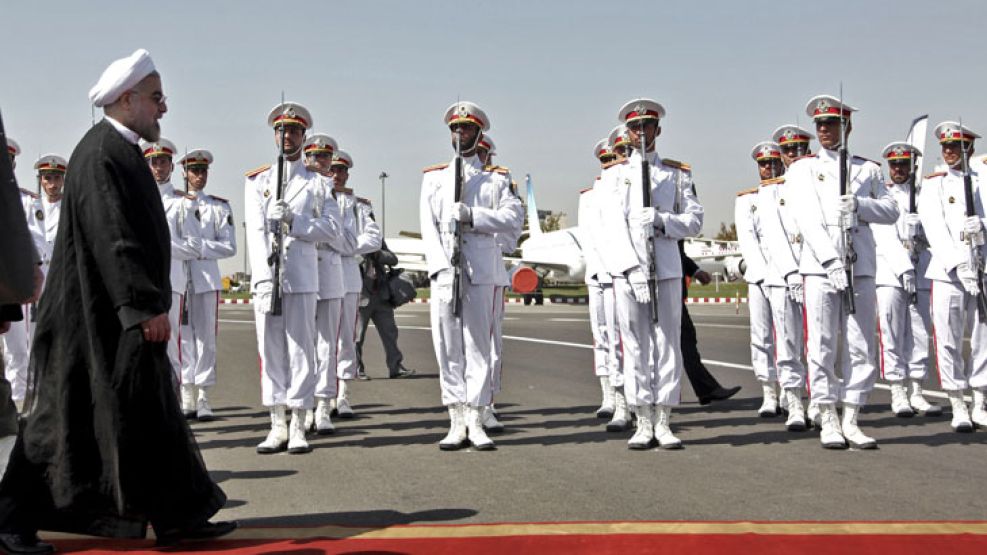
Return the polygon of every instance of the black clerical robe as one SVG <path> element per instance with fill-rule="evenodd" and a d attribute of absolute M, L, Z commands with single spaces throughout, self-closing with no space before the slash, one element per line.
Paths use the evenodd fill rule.
<path fill-rule="evenodd" d="M 40 303 L 30 365 L 31 375 L 28 408 L 8 471 L 0 486 L 0 530 L 39 529 L 118 537 L 143 537 L 149 522 L 160 532 L 204 522 L 225 504 L 225 494 L 211 481 L 191 432 L 178 406 L 176 386 L 164 343 L 145 342 L 140 322 L 168 311 L 171 299 L 169 231 L 156 184 L 140 151 L 105 120 L 93 127 L 77 146 L 70 159 L 58 233 L 46 287 Z"/>

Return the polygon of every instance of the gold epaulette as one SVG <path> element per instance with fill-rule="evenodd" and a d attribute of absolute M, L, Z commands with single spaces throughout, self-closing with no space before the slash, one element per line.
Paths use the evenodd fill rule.
<path fill-rule="evenodd" d="M 501 175 L 506 175 L 509 173 L 509 169 L 505 167 L 496 165 L 490 166 L 489 165 L 484 167 L 484 171 L 489 172 L 497 173 Z"/>
<path fill-rule="evenodd" d="M 188 193 L 181 192 L 177 192 L 187 200 L 197 200 L 197 197 Z"/>
<path fill-rule="evenodd" d="M 924 176 L 923 179 L 927 179 L 931 178 L 944 176 L 947 175 L 947 172 L 934 172 L 936 173 L 929 174 Z"/>
<path fill-rule="evenodd" d="M 213 195 L 210 195 L 211 198 L 218 201 L 229 204 L 229 203 L 228 199 L 227 199 Z"/>
<path fill-rule="evenodd" d="M 367 199 L 363 197 L 356 197 L 356 200 L 361 203 L 368 205 L 368 206 L 371 205 L 371 202 Z"/>
<path fill-rule="evenodd" d="M 252 178 L 267 170 L 271 168 L 271 164 L 265 164 L 249 171 L 245 173 L 245 177 Z"/>
<path fill-rule="evenodd" d="M 773 178 L 765 179 L 760 181 L 761 186 L 765 186 L 777 184 L 781 184 L 785 182 L 785 178 L 781 176 Z"/>
<path fill-rule="evenodd" d="M 589 188 L 587 188 L 580 190 L 580 194 L 583 194 L 591 191 L 594 189 L 591 187 Z"/>
<path fill-rule="evenodd" d="M 22 188 L 20 188 L 20 191 L 25 194 L 33 198 L 34 199 L 39 199 L 40 197 L 38 194 L 32 191 Z"/>
<path fill-rule="evenodd" d="M 736 195 L 737 197 L 741 197 L 752 193 L 756 193 L 758 190 L 757 186 L 753 188 L 747 189 L 746 189 L 739 191 Z"/>
<path fill-rule="evenodd" d="M 625 163 L 627 160 L 627 158 L 619 158 L 617 159 L 606 163 L 602 165 L 602 169 L 609 169 L 609 168 L 619 164 Z"/>
<path fill-rule="evenodd" d="M 423 173 L 428 173 L 433 171 L 440 170 L 444 169 L 448 167 L 448 163 L 443 163 L 441 164 L 437 164 L 426 167 L 423 169 Z"/>
<path fill-rule="evenodd" d="M 688 164 L 680 161 L 664 158 L 660 160 L 664 165 L 685 171 L 691 171 L 691 166 Z"/>

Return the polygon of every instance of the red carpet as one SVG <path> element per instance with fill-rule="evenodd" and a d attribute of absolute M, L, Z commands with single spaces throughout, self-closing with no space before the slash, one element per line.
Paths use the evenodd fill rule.
<path fill-rule="evenodd" d="M 63 536 L 48 536 L 61 551 L 77 553 L 108 553 L 122 551 L 134 553 L 184 552 L 226 554 L 277 554 L 305 555 L 346 553 L 353 554 L 450 554 L 507 555 L 556 553 L 629 554 L 665 552 L 699 555 L 729 553 L 754 553 L 758 555 L 810 553 L 817 555 L 857 553 L 886 553 L 895 555 L 939 553 L 960 554 L 987 553 L 987 521 L 966 522 L 635 522 L 531 523 L 448 525 L 407 525 L 379 528 L 329 526 L 309 528 L 243 528 L 227 538 L 209 543 L 185 545 L 180 549 L 154 550 L 152 541 L 119 541 Z"/>

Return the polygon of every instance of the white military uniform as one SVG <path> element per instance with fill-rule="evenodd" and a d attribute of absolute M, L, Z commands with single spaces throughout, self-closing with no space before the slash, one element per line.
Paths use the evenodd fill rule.
<path fill-rule="evenodd" d="M 619 359 L 619 343 L 616 318 L 615 296 L 612 277 L 606 270 L 595 246 L 596 242 L 595 238 L 601 231 L 601 224 L 599 220 L 598 193 L 594 188 L 582 190 L 579 198 L 577 231 L 582 248 L 585 264 L 584 280 L 588 290 L 588 304 L 593 343 L 594 374 L 599 378 L 607 378 L 607 382 L 611 388 L 623 387 L 624 382 Z"/>
<path fill-rule="evenodd" d="M 618 322 L 623 353 L 624 387 L 627 403 L 643 408 L 658 405 L 666 408 L 680 404 L 681 352 L 682 269 L 677 241 L 698 234 L 702 226 L 703 209 L 694 195 L 690 170 L 686 165 L 661 158 L 654 152 L 646 153 L 650 163 L 651 196 L 655 214 L 654 226 L 645 226 L 635 220 L 633 214 L 642 207 L 642 159 L 639 151 L 634 151 L 630 157 L 606 169 L 595 187 L 599 200 L 601 229 L 594 242 L 605 270 L 613 277 Z M 649 266 L 647 237 L 654 233 L 654 254 L 656 262 L 656 298 L 659 320 L 653 324 L 649 303 L 636 302 L 628 276 L 632 270 L 639 270 L 647 276 Z"/>
<path fill-rule="evenodd" d="M 315 396 L 323 401 L 336 398 L 338 391 L 338 383 L 337 370 L 339 366 L 337 355 L 341 327 L 343 299 L 346 295 L 342 257 L 340 253 L 347 250 L 345 234 L 341 233 L 332 241 L 317 242 L 318 260 L 318 290 L 316 315 L 318 376 L 315 392 Z M 330 178 L 319 193 L 321 199 L 328 199 L 338 219 L 342 222 L 342 216 L 339 212 L 339 207 L 332 195 L 332 182 Z"/>
<path fill-rule="evenodd" d="M 774 331 L 774 355 L 780 387 L 787 391 L 797 390 L 800 399 L 806 380 L 806 370 L 802 358 L 804 348 L 803 337 L 803 313 L 801 303 L 791 298 L 787 287 L 774 285 L 780 283 L 787 284 L 787 279 L 795 279 L 801 286 L 801 278 L 798 274 L 801 254 L 801 236 L 797 222 L 792 212 L 791 197 L 796 193 L 782 176 L 762 183 L 758 195 L 758 210 L 762 227 L 762 247 L 770 253 L 767 271 L 772 285 L 768 287 Z"/>
<path fill-rule="evenodd" d="M 34 328 L 35 308 L 30 305 L 22 305 L 23 317 L 21 321 L 10 322 L 10 327 L 7 333 L 0 335 L 2 346 L 5 377 L 10 382 L 13 401 L 22 401 L 26 395 L 29 357 Z M 44 214 L 39 197 L 35 193 L 21 189 L 21 201 L 35 248 L 43 263 L 50 259 L 50 253 L 47 249 L 43 227 Z"/>
<path fill-rule="evenodd" d="M 855 314 L 847 314 L 842 293 L 835 289 L 823 265 L 842 259 L 840 218 L 836 206 L 839 196 L 839 157 L 837 151 L 822 149 L 815 155 L 801 158 L 791 165 L 786 175 L 786 187 L 792 187 L 789 197 L 804 241 L 799 269 L 804 278 L 808 368 L 811 396 L 815 402 L 831 404 L 839 401 L 857 406 L 864 405 L 877 377 L 875 336 L 876 324 L 876 297 L 874 277 L 876 272 L 876 250 L 870 224 L 893 224 L 898 216 L 898 208 L 893 198 L 887 195 L 880 166 L 864 158 L 852 157 L 848 179 L 848 194 L 856 195 L 858 224 L 851 232 L 856 261 L 853 265 Z M 836 375 L 837 347 L 842 365 L 842 383 Z"/>
<path fill-rule="evenodd" d="M 503 342 L 503 321 L 505 310 L 505 291 L 511 284 L 511 277 L 508 273 L 502 257 L 498 268 L 497 287 L 495 291 L 492 337 L 491 362 L 492 366 L 491 383 L 491 392 L 493 398 L 502 390 Z M 508 255 L 516 251 L 521 231 L 521 226 L 509 233 L 495 233 L 495 240 L 499 248 L 501 255 Z M 500 166 L 486 166 L 484 171 L 505 171 L 509 185 L 512 181 L 508 168 Z M 519 201 L 517 205 L 518 217 L 523 219 L 523 208 Z M 491 419 L 491 424 L 499 427 L 499 423 L 495 424 Z M 513 190 L 508 189 L 514 194 Z"/>
<path fill-rule="evenodd" d="M 963 173 L 953 169 L 925 177 L 918 201 L 921 220 L 932 254 L 925 276 L 932 280 L 930 291 L 932 322 L 937 365 L 942 388 L 948 392 L 987 388 L 987 322 L 982 322 L 977 314 L 976 297 L 966 292 L 957 276 L 957 266 L 970 261 L 970 250 L 963 238 L 963 223 L 966 218 L 966 208 Z M 981 189 L 982 174 L 972 173 L 974 192 L 975 213 L 983 220 L 985 214 Z M 964 357 L 963 339 L 965 330 L 969 330 L 971 340 L 969 360 Z M 987 248 L 981 246 L 981 258 L 987 253 Z"/>
<path fill-rule="evenodd" d="M 188 325 L 181 328 L 182 346 L 182 383 L 194 385 L 199 388 L 210 388 L 216 383 L 216 338 L 218 326 L 219 295 L 222 288 L 222 278 L 217 260 L 234 256 L 237 250 L 235 225 L 231 208 L 227 200 L 198 191 L 191 193 L 195 210 L 193 224 L 197 224 L 202 242 L 202 253 L 197 257 L 188 261 L 191 287 L 187 299 L 189 315 Z"/>
<path fill-rule="evenodd" d="M 771 287 L 785 287 L 785 281 L 769 268 L 771 252 L 765 239 L 764 225 L 759 209 L 760 187 L 738 192 L 735 204 L 735 222 L 738 242 L 746 267 L 744 278 L 748 285 L 748 300 L 750 327 L 751 361 L 757 379 L 765 386 L 772 389 L 778 382 L 778 374 L 775 363 L 774 330 L 772 324 L 772 306 L 769 292 Z"/>
<path fill-rule="evenodd" d="M 183 363 L 182 352 L 183 339 L 182 334 L 183 328 L 180 324 L 181 314 L 185 307 L 187 291 L 190 283 L 188 261 L 198 258 L 201 254 L 201 248 L 197 248 L 196 239 L 200 238 L 200 231 L 195 214 L 195 201 L 193 197 L 175 189 L 170 181 L 158 186 L 171 237 L 171 259 L 170 278 L 172 290 L 172 302 L 169 312 L 169 322 L 172 330 L 167 349 L 177 380 L 181 384 Z"/>
<path fill-rule="evenodd" d="M 338 349 L 337 375 L 340 380 L 351 380 L 356 378 L 358 366 L 355 346 L 359 313 L 359 300 L 363 285 L 358 256 L 378 251 L 381 246 L 381 234 L 379 225 L 371 218 L 371 207 L 368 201 L 355 196 L 351 189 L 338 190 L 334 189 L 333 194 L 342 216 L 343 228 L 346 235 L 346 249 L 341 254 L 345 295 L 342 302 L 342 315 L 340 321 Z"/>
<path fill-rule="evenodd" d="M 43 264 L 42 268 L 46 276 L 47 275 L 52 256 L 60 218 L 61 199 L 53 202 L 49 201 L 46 195 L 42 195 L 41 201 L 43 213 L 43 219 L 41 226 L 43 230 L 46 249 L 43 258 Z"/>
<path fill-rule="evenodd" d="M 521 225 L 520 201 L 511 193 L 508 177 L 497 171 L 486 171 L 476 155 L 463 159 L 464 182 L 462 200 L 472 211 L 472 224 L 462 224 L 462 319 L 454 316 L 452 303 L 441 300 L 451 297 L 453 274 L 451 262 L 454 246 L 454 238 L 451 213 L 454 205 L 455 163 L 426 168 L 421 189 L 420 214 L 422 233 L 432 290 L 431 321 L 433 343 L 439 365 L 442 403 L 448 406 L 467 404 L 473 407 L 482 407 L 492 403 L 491 380 L 491 356 L 495 292 L 503 280 L 503 259 L 494 234 L 516 235 Z"/>
<path fill-rule="evenodd" d="M 245 192 L 247 243 L 252 272 L 252 290 L 261 292 L 255 297 L 255 319 L 262 371 L 262 403 L 270 407 L 286 406 L 293 410 L 312 408 L 316 382 L 316 338 L 315 325 L 317 296 L 319 291 L 318 255 L 315 243 L 334 241 L 343 231 L 335 204 L 330 195 L 322 195 L 320 191 L 327 186 L 325 178 L 305 167 L 304 162 L 300 159 L 295 161 L 285 161 L 285 186 L 283 199 L 289 204 L 293 220 L 283 239 L 282 266 L 282 315 L 268 314 L 269 295 L 263 293 L 273 283 L 273 266 L 268 265 L 273 234 L 269 232 L 267 219 L 268 207 L 276 201 L 277 166 L 265 167 L 248 173 Z"/>

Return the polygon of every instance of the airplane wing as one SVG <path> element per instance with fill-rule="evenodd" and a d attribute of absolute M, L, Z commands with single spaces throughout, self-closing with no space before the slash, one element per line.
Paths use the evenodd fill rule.
<path fill-rule="evenodd" d="M 423 241 L 419 238 L 407 237 L 395 237 L 384 239 L 388 247 L 397 257 L 399 262 L 397 267 L 413 272 L 427 272 L 428 269 L 425 254 Z"/>

